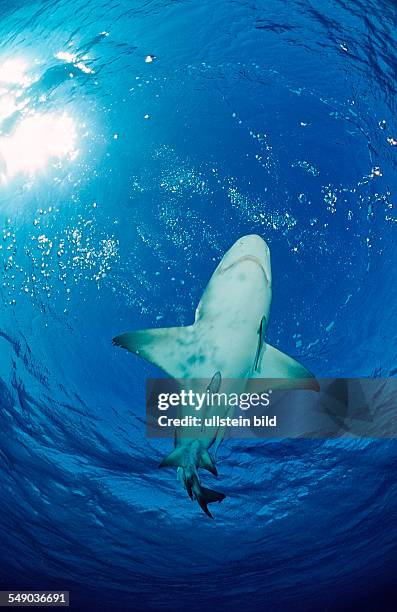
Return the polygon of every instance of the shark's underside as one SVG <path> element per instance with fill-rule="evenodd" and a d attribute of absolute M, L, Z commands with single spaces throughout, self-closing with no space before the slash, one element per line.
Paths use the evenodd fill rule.
<path fill-rule="evenodd" d="M 113 343 L 157 365 L 173 378 L 180 380 L 188 379 L 189 388 L 200 386 L 202 392 L 204 380 L 208 389 L 219 391 L 227 380 L 235 380 L 234 388 L 242 392 L 258 391 L 261 387 L 260 379 L 282 379 L 279 383 L 281 388 L 301 388 L 318 390 L 318 383 L 312 374 L 303 366 L 292 358 L 266 343 L 265 336 L 269 319 L 272 290 L 270 251 L 263 239 L 256 235 L 249 235 L 239 239 L 224 256 L 211 278 L 197 308 L 194 324 L 186 327 L 141 330 L 124 333 L 114 338 Z M 178 467 L 178 477 L 183 483 L 190 498 L 196 499 L 205 513 L 212 518 L 208 508 L 209 503 L 224 500 L 224 494 L 202 487 L 199 476 L 199 469 L 204 468 L 216 476 L 217 472 L 209 448 L 214 455 L 226 431 L 221 428 L 211 428 L 198 435 L 181 430 L 176 430 L 175 449 L 161 462 L 160 467 L 173 466 Z M 231 410 L 226 405 L 225 413 Z"/>

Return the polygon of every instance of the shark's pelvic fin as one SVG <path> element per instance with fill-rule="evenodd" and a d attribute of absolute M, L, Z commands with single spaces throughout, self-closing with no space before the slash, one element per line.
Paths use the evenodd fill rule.
<path fill-rule="evenodd" d="M 122 347 L 156 365 L 174 378 L 181 378 L 184 376 L 186 364 L 191 363 L 191 360 L 196 358 L 195 355 L 197 348 L 194 342 L 194 335 L 193 326 L 179 327 L 139 330 L 125 333 L 113 338 L 113 344 Z"/>
<path fill-rule="evenodd" d="M 170 453 L 165 457 L 164 457 L 159 465 L 160 468 L 165 467 L 186 467 L 187 463 L 186 461 L 184 449 L 181 447 L 176 448 Z"/>
<path fill-rule="evenodd" d="M 280 388 L 291 389 L 311 389 L 317 391 L 319 390 L 319 384 L 313 374 L 297 361 L 268 344 L 266 342 L 263 347 L 261 359 L 259 368 L 251 375 L 252 379 L 252 383 L 248 384 L 246 391 L 251 392 L 253 386 L 257 391 L 255 379 L 285 379 L 285 383 L 280 381 Z"/>
<path fill-rule="evenodd" d="M 216 467 L 208 451 L 203 449 L 201 453 L 200 460 L 200 467 L 205 469 L 211 473 L 215 476 L 219 475 L 218 474 Z"/>
<path fill-rule="evenodd" d="M 190 455 L 186 451 L 186 447 L 181 446 L 176 448 L 163 459 L 159 465 L 160 468 L 165 467 L 177 467 L 188 468 L 193 462 Z M 218 474 L 216 467 L 209 453 L 205 448 L 201 448 L 199 452 L 196 468 L 204 468 L 215 476 L 219 475 Z"/>

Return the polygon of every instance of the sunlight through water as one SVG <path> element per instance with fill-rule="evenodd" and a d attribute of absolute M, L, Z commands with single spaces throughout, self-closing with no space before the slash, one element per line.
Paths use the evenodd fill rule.
<path fill-rule="evenodd" d="M 28 86 L 33 80 L 26 75 L 28 66 L 27 62 L 21 59 L 13 59 L 11 60 L 7 60 L 0 64 L 0 82 L 9 84 L 20 85 L 24 87 Z"/>
<path fill-rule="evenodd" d="M 77 137 L 75 123 L 71 116 L 64 112 L 39 112 L 29 108 L 29 100 L 27 89 L 36 79 L 28 75 L 29 67 L 27 62 L 21 59 L 7 60 L 0 64 L 0 177 L 3 184 L 17 175 L 23 173 L 31 176 L 37 172 L 42 170 L 50 163 L 59 163 L 63 157 L 73 161 L 77 154 L 76 141 Z M 14 119 L 11 131 L 5 130 L 3 124 L 5 119 Z"/>
<path fill-rule="evenodd" d="M 22 119 L 17 125 L 14 131 L 11 135 L 0 138 L 0 157 L 3 163 L 3 169 L 2 180 L 4 181 L 22 172 L 31 175 L 44 168 L 51 159 L 58 160 L 64 157 L 73 159 L 77 156 L 76 143 L 76 131 L 73 119 L 65 113 L 61 114 L 51 113 L 41 114 L 37 113 Z"/>

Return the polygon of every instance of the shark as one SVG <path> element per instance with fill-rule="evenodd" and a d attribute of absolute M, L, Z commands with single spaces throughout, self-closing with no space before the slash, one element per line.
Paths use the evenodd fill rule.
<path fill-rule="evenodd" d="M 129 331 L 115 337 L 112 343 L 154 364 L 175 380 L 189 380 L 188 387 L 197 389 L 197 385 L 213 393 L 224 391 L 228 380 L 234 380 L 239 391 L 255 392 L 270 379 L 277 379 L 278 388 L 290 389 L 294 388 L 319 390 L 319 385 L 314 375 L 301 364 L 266 341 L 272 297 L 272 276 L 270 250 L 268 245 L 259 235 L 251 234 L 239 238 L 224 255 L 212 275 L 196 309 L 194 323 L 186 326 Z M 183 484 L 190 498 L 196 500 L 207 516 L 213 517 L 207 505 L 214 502 L 220 502 L 225 498 L 224 494 L 203 486 L 199 474 L 200 467 L 217 476 L 215 461 L 216 453 L 225 435 L 225 427 L 211 427 L 194 433 L 176 429 L 174 449 L 160 462 L 160 467 L 177 467 L 178 478 Z M 225 414 L 231 409 L 226 405 Z"/>

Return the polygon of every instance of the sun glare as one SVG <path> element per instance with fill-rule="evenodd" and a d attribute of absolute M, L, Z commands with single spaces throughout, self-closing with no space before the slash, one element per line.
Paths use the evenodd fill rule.
<path fill-rule="evenodd" d="M 92 74 L 95 72 L 82 61 L 78 59 L 78 56 L 69 52 L 60 51 L 55 54 L 56 58 L 67 63 L 73 64 L 74 66 L 86 74 Z M 82 59 L 86 60 L 89 57 L 85 56 Z"/>
<path fill-rule="evenodd" d="M 3 167 L 3 182 L 20 173 L 32 175 L 36 172 L 41 170 L 51 161 L 58 161 L 63 158 L 74 159 L 77 154 L 76 145 L 77 136 L 74 122 L 72 118 L 66 114 L 46 113 L 48 114 L 33 114 L 22 119 L 17 125 L 12 134 L 0 138 L 0 157 Z"/>
<path fill-rule="evenodd" d="M 0 82 L 4 84 L 4 83 L 16 85 L 20 85 L 24 87 L 28 86 L 33 80 L 27 76 L 27 70 L 28 66 L 26 62 L 20 59 L 10 59 L 12 60 L 7 60 L 0 64 Z"/>
<path fill-rule="evenodd" d="M 8 117 L 21 108 L 15 99 L 15 98 L 6 92 L 0 90 L 0 122 Z"/>
<path fill-rule="evenodd" d="M 63 159 L 74 159 L 77 154 L 76 144 L 77 138 L 75 123 L 69 114 L 58 112 L 40 112 L 29 109 L 30 101 L 26 94 L 27 89 L 35 80 L 29 73 L 29 66 L 27 62 L 21 59 L 10 59 L 0 63 L 0 179 L 4 183 L 22 172 L 31 176 L 36 172 L 43 170 L 50 163 L 59 162 Z M 11 132 L 1 132 L 2 127 L 1 123 L 16 112 L 20 113 Z M 63 57 L 64 61 L 73 61 L 73 58 Z"/>

